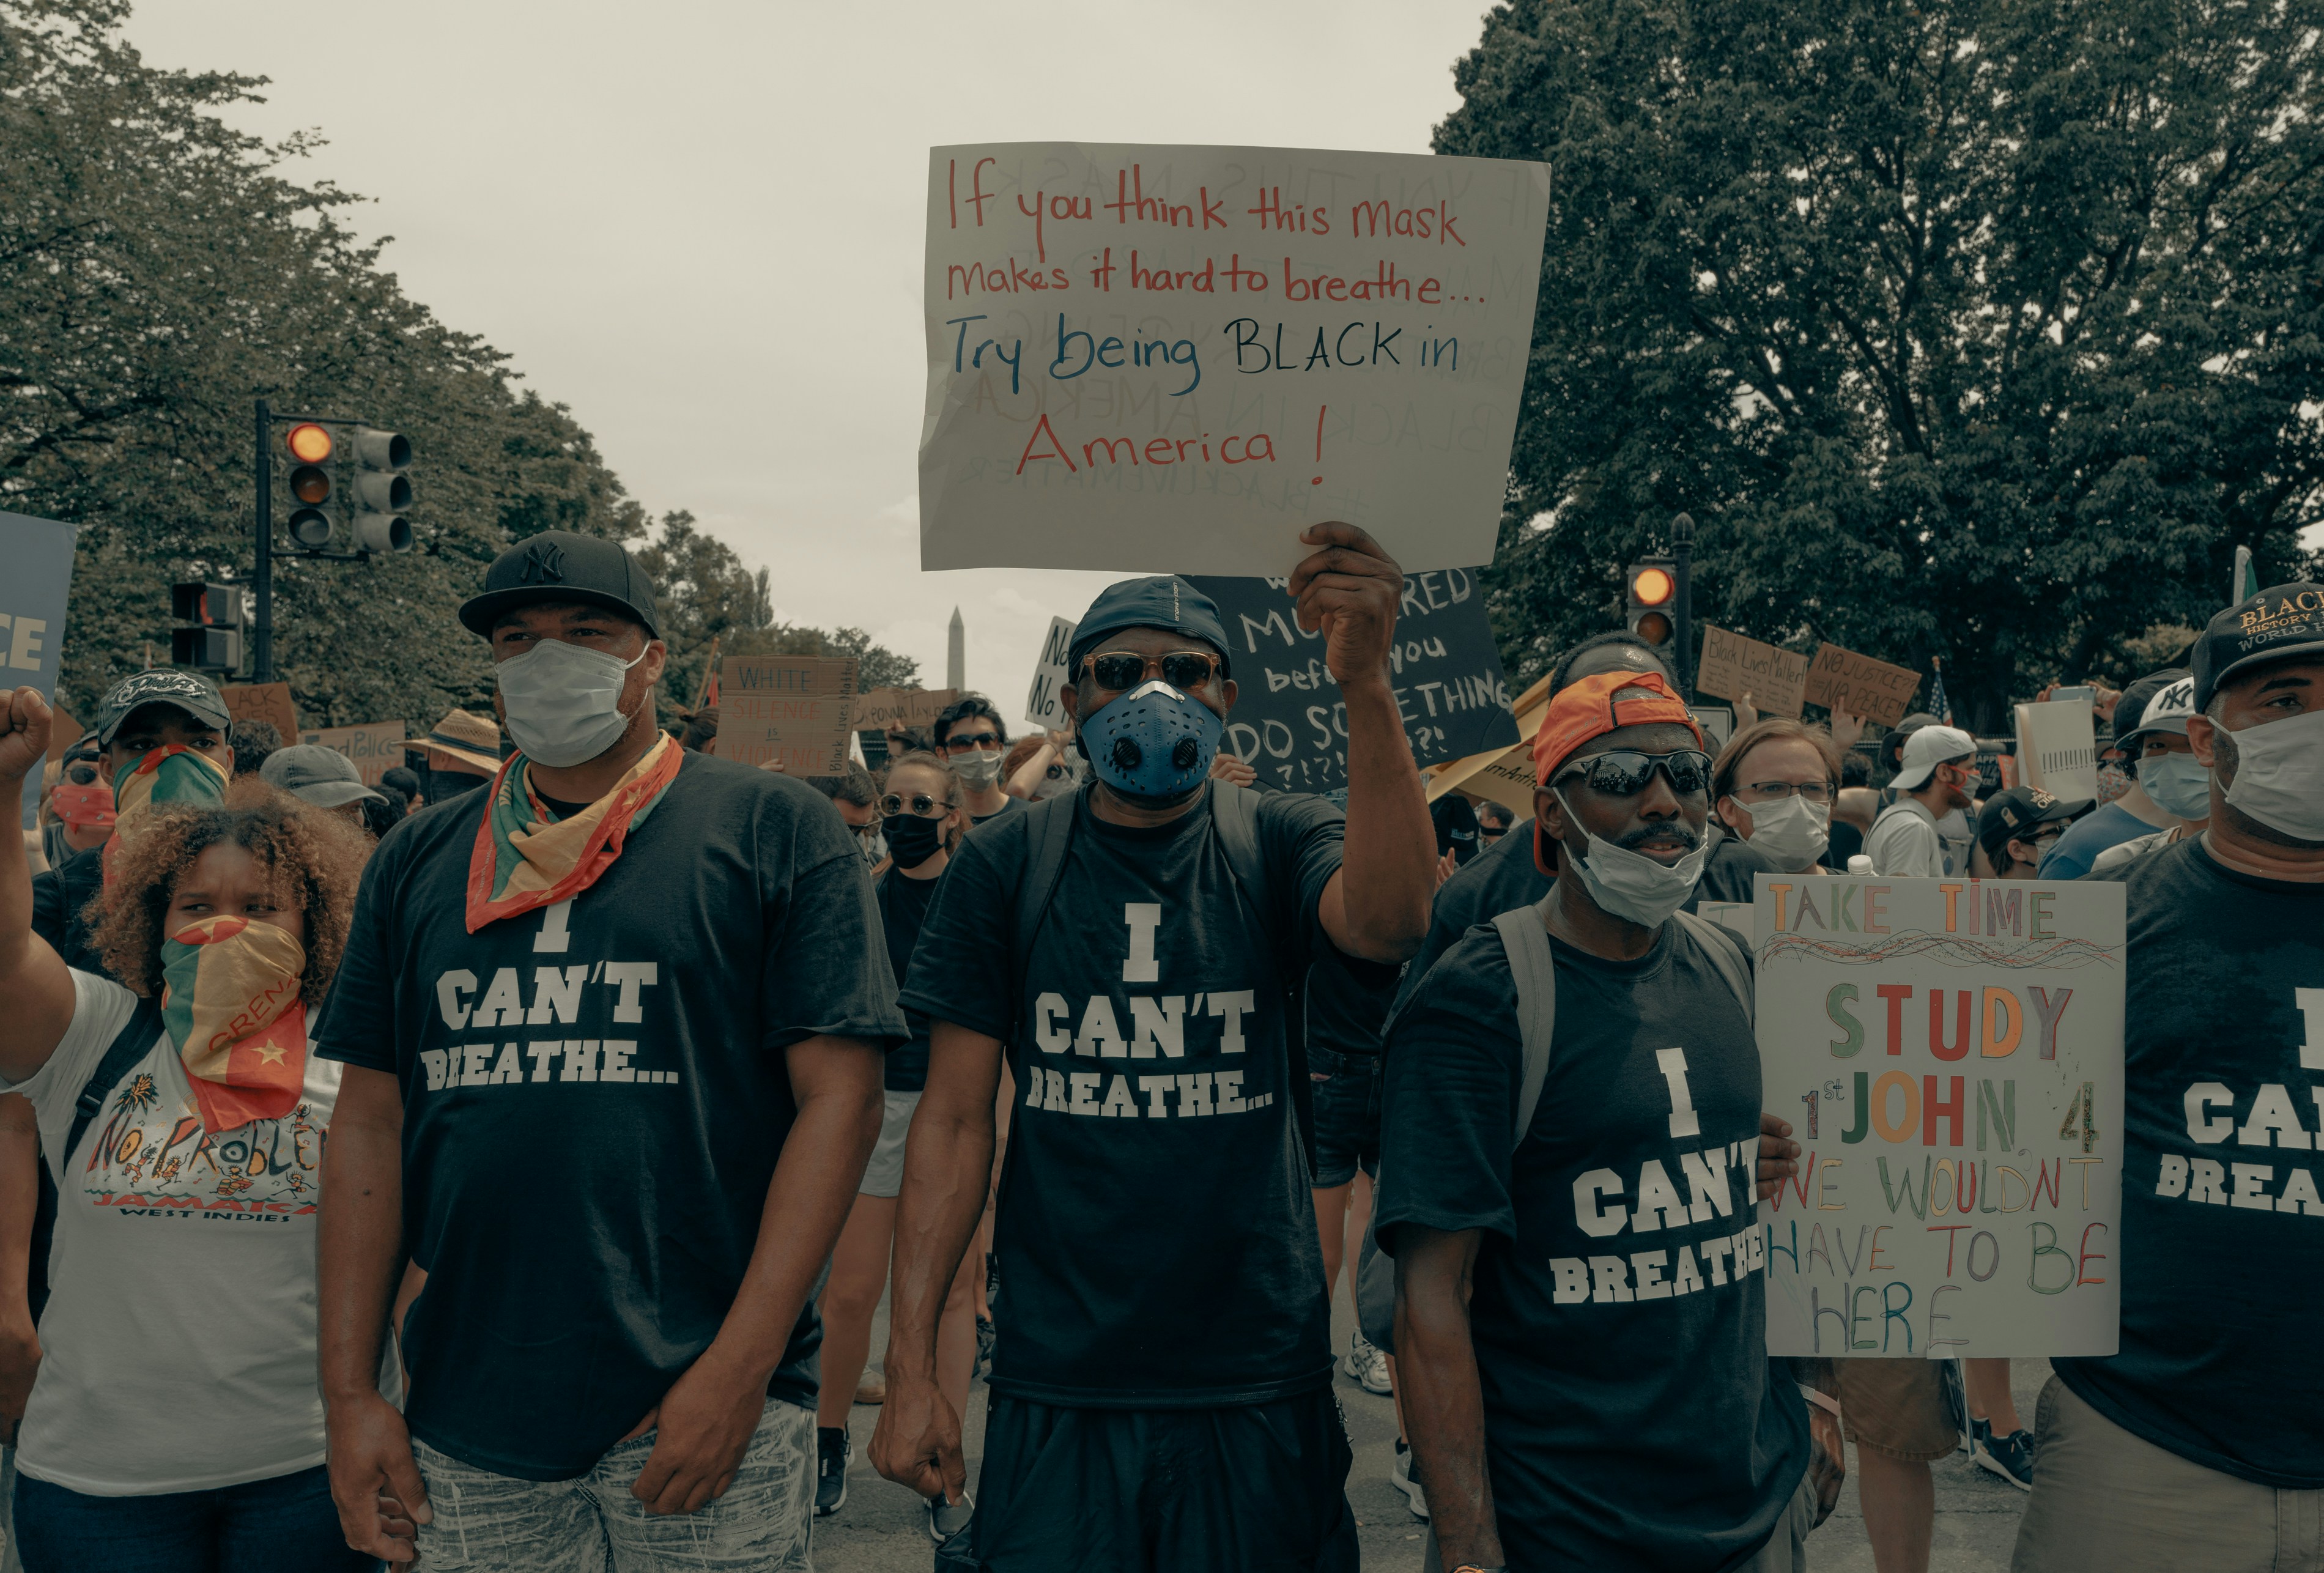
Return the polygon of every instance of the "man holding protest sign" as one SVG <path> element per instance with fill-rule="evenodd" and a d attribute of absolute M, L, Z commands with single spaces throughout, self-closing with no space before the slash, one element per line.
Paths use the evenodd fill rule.
<path fill-rule="evenodd" d="M 798 780 L 682 748 L 656 727 L 652 689 L 665 665 L 653 584 L 617 542 L 549 529 L 502 554 L 460 616 L 495 657 L 496 704 L 518 748 L 486 788 L 422 814 L 388 837 L 365 869 L 347 952 L 318 1035 L 319 1053 L 347 1064 L 327 1149 L 318 1274 L 332 1490 L 350 1545 L 427 1569 L 532 1573 L 590 1565 L 621 1568 L 805 1569 L 815 1480 L 816 1314 L 807 1298 L 831 1254 L 881 1127 L 882 1046 L 906 1037 L 862 862 L 829 803 Z M 401 1413 L 378 1396 L 374 1379 L 406 1257 L 426 1277 L 399 1330 L 410 1396 Z"/>
<path fill-rule="evenodd" d="M 1103 591 L 1075 629 L 1067 703 L 1096 783 L 973 832 L 952 862 L 922 934 L 902 998 L 932 1021 L 927 1083 L 912 1127 L 898 1219 L 888 1395 L 871 1449 L 880 1472 L 927 1497 L 964 1495 L 959 1417 L 934 1385 L 936 1326 L 947 1287 L 982 1210 L 993 1149 L 994 1095 L 1005 1055 L 1019 1090 L 994 1237 L 1005 1307 L 995 1358 L 973 1550 L 985 1569 L 1355 1568 L 1355 1528 L 1342 1489 L 1351 1456 L 1335 1403 L 1317 1228 L 1300 1150 L 1308 1088 L 1290 992 L 1323 947 L 1389 964 L 1408 956 L 1425 930 L 1434 860 L 1430 823 L 1387 669 L 1403 575 L 1367 534 L 1341 523 L 1305 530 L 1312 552 L 1289 580 L 1302 627 L 1319 627 L 1349 714 L 1347 819 L 1318 797 L 1255 793 L 1207 778 L 1235 695 L 1225 634 L 1210 601 L 1174 577 L 1124 581 Z"/>
<path fill-rule="evenodd" d="M 2020 1573 L 2153 1573 L 2194 1568 L 2227 1573 L 2324 1566 L 2324 1413 L 2313 1315 L 2324 1291 L 2324 1197 L 2314 1156 L 2324 1137 L 2314 1127 L 2324 1069 L 2324 585 L 2297 582 L 2270 588 L 2213 618 L 2194 649 L 2189 745 L 2211 778 L 2208 829 L 2102 876 L 2126 887 L 2128 924 L 2120 1342 L 2114 1357 L 2057 1361 L 2036 1416 L 2040 1461 L 2012 1566 Z"/>
<path fill-rule="evenodd" d="M 1671 1569 L 1793 1568 L 1795 1546 L 1819 1516 L 1802 1397 L 1767 1360 L 1757 1190 L 1790 1171 L 1784 1125 L 1763 1117 L 1748 960 L 1738 941 L 1682 910 L 1700 872 L 1712 769 L 1697 724 L 1661 674 L 1616 672 L 1577 680 L 1554 696 L 1535 738 L 1536 860 L 1557 847 L 1562 867 L 1548 897 L 1471 933 L 1434 966 L 1390 1026 L 1378 1234 L 1397 1263 L 1397 1350 L 1404 1410 L 1445 1567 L 1647 1566 Z"/>

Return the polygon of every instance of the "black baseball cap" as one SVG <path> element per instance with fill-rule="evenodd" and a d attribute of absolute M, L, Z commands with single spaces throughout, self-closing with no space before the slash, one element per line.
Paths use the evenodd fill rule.
<path fill-rule="evenodd" d="M 206 679 L 192 673 L 173 669 L 156 669 L 136 673 L 116 684 L 103 697 L 92 730 L 99 749 L 108 748 L 122 722 L 137 709 L 151 704 L 169 704 L 185 712 L 199 721 L 224 731 L 230 729 L 232 715 L 217 689 Z"/>
<path fill-rule="evenodd" d="M 2193 704 L 2198 713 L 2207 710 L 2221 682 L 2247 667 L 2297 656 L 2324 654 L 2324 586 L 2312 582 L 2292 582 L 2271 587 L 2214 616 L 2195 645 L 2191 663 L 2194 684 Z"/>
<path fill-rule="evenodd" d="M 1997 868 L 2004 864 L 2003 853 L 2009 840 L 2032 840 L 2032 832 L 2042 824 L 2075 820 L 2094 807 L 2094 799 L 2067 800 L 2057 798 L 2041 788 L 2022 786 L 2010 787 L 1987 799 L 1979 810 L 1977 834 L 1987 853 Z"/>
<path fill-rule="evenodd" d="M 1068 683 L 1078 676 L 1084 657 L 1096 649 L 1102 638 L 1133 628 L 1153 627 L 1209 643 L 1222 657 L 1222 676 L 1231 676 L 1228 639 L 1214 601 L 1181 577 L 1163 575 L 1118 582 L 1100 593 L 1077 624 L 1068 655 Z"/>
<path fill-rule="evenodd" d="M 545 602 L 576 603 L 607 607 L 644 624 L 650 638 L 660 638 L 653 583 L 634 557 L 616 541 L 554 529 L 531 535 L 501 554 L 488 568 L 482 593 L 462 604 L 459 619 L 472 632 L 489 639 L 494 622 L 505 612 L 519 606 Z"/>

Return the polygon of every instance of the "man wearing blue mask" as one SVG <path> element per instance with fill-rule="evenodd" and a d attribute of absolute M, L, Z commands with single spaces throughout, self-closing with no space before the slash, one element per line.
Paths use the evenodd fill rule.
<path fill-rule="evenodd" d="M 2324 1411 L 2316 1401 L 2324 1375 L 2314 1332 L 2315 1305 L 2324 1294 L 2324 1170 L 2318 1092 L 2324 1088 L 2324 584 L 2277 584 L 2213 617 L 2193 649 L 2188 743 L 2210 777 L 2208 828 L 2109 872 L 2126 889 L 2124 1155 L 2120 1237 L 2110 1248 L 2121 1283 L 2119 1348 L 2115 1356 L 2056 1360 L 2035 1417 L 2039 1462 L 2012 1562 L 2018 1573 L 2247 1573 L 2324 1565 Z"/>
<path fill-rule="evenodd" d="M 395 827 L 368 863 L 318 1051 L 346 1065 L 325 1164 L 337 1200 L 320 1225 L 321 1371 L 333 1494 L 351 1546 L 441 1572 L 546 1573 L 572 1567 L 806 1569 L 815 1477 L 817 1320 L 808 1297 L 838 1236 L 881 1125 L 882 1049 L 906 1037 L 863 861 L 831 803 L 805 784 L 682 748 L 656 726 L 653 692 L 665 660 L 652 584 L 617 542 L 547 530 L 503 553 L 460 617 L 493 647 L 497 707 L 517 748 L 487 786 Z M 392 1302 L 410 1304 L 397 1330 L 410 1394 L 400 1414 L 375 1386 Z"/>
<path fill-rule="evenodd" d="M 2146 798 L 2172 821 L 2166 829 L 2138 835 L 2100 851 L 2090 864 L 2091 874 L 2104 874 L 2154 850 L 2200 833 L 2208 826 L 2210 805 L 2210 770 L 2194 757 L 2188 733 L 2189 722 L 2195 716 L 2192 675 L 2179 674 L 2155 693 L 2129 729 L 2116 731 L 2116 745 L 2135 766 L 2136 785 Z"/>
<path fill-rule="evenodd" d="M 1078 622 L 1064 698 L 1094 783 L 973 831 L 950 866 L 917 947 L 902 999 L 932 1021 L 928 1081 L 910 1133 L 896 1231 L 888 1393 L 871 1451 L 881 1473 L 956 1510 L 965 1496 L 959 1421 L 934 1384 L 935 1335 L 946 1289 L 982 1211 L 994 1148 L 994 1097 L 1004 1057 L 1014 1074 L 1015 1107 L 994 1237 L 1003 1305 L 972 1539 L 987 1573 L 1114 1568 L 1354 1569 L 1357 1540 L 1342 1487 L 1351 1456 L 1333 1395 L 1327 1306 L 1303 1133 L 1308 1083 L 1290 992 L 1326 947 L 1373 962 L 1402 961 L 1425 930 L 1435 840 L 1388 671 L 1402 573 L 1360 529 L 1323 523 L 1301 537 L 1313 550 L 1288 581 L 1303 629 L 1321 630 L 1346 719 L 1349 794 L 1344 817 L 1320 797 L 1255 792 L 1210 778 L 1235 688 L 1215 606 L 1182 579 L 1151 578 L 1111 585 Z"/>

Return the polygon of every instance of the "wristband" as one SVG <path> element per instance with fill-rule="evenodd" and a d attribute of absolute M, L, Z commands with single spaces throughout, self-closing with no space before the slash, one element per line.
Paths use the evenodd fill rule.
<path fill-rule="evenodd" d="M 1837 1420 L 1840 1417 L 1841 1412 L 1840 1404 L 1837 1400 L 1805 1384 L 1797 1384 L 1799 1391 L 1811 1403 L 1826 1411 Z"/>

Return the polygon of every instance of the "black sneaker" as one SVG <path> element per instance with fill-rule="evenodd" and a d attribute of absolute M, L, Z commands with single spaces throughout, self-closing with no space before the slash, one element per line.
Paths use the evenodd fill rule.
<path fill-rule="evenodd" d="M 2034 1449 L 2032 1433 L 2024 1430 L 2004 1436 L 1995 1436 L 1987 1421 L 1977 1421 L 1973 1463 L 2023 1490 L 2030 1493 L 2033 1478 Z"/>
<path fill-rule="evenodd" d="M 816 1517 L 831 1516 L 844 1505 L 847 1495 L 847 1470 L 852 1453 L 852 1440 L 846 1428 L 817 1428 L 818 1474 L 814 1513 Z"/>

